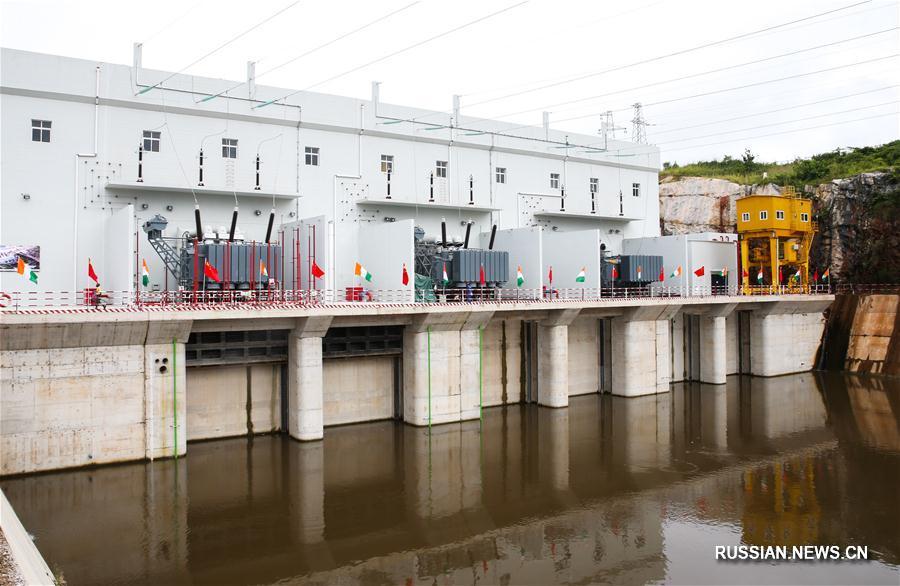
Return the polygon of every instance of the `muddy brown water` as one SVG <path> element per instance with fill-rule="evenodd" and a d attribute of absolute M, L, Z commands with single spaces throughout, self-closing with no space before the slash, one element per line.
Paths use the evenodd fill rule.
<path fill-rule="evenodd" d="M 185 459 L 128 464 L 4 479 L 0 484 L 50 566 L 70 584 L 371 584 L 734 583 L 899 584 L 900 572 L 900 381 L 833 374 L 766 378 L 732 377 L 724 386 L 675 385 L 671 393 L 635 399 L 593 395 L 572 398 L 569 409 L 551 410 L 530 405 L 485 409 L 483 420 L 421 429 L 387 421 L 326 429 L 323 442 L 299 443 L 281 435 L 190 443 Z M 865 545 L 870 559 L 862 562 L 755 562 L 715 561 L 715 545 Z"/>

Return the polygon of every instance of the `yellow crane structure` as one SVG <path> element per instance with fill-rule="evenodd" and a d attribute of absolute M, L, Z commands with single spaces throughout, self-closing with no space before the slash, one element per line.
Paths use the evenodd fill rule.
<path fill-rule="evenodd" d="M 798 292 L 807 291 L 809 286 L 809 258 L 812 241 L 818 227 L 812 219 L 812 200 L 798 196 L 792 187 L 785 187 L 781 195 L 748 195 L 737 200 L 737 231 L 740 243 L 742 274 L 742 290 L 746 294 L 781 291 Z"/>

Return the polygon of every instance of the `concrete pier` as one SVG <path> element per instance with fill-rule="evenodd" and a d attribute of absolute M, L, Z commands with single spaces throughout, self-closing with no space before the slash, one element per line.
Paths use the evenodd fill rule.
<path fill-rule="evenodd" d="M 567 408 L 570 395 L 600 392 L 602 373 L 609 373 L 613 395 L 632 397 L 668 392 L 671 382 L 693 380 L 718 385 L 738 370 L 761 377 L 811 370 L 822 332 L 823 314 L 832 296 L 803 296 L 612 299 L 585 301 L 383 305 L 354 303 L 292 307 L 257 306 L 203 307 L 173 311 L 4 312 L 0 326 L 0 473 L 6 475 L 131 460 L 184 456 L 188 440 L 284 430 L 301 441 L 322 440 L 326 426 L 396 417 L 417 427 L 479 418 L 482 407 L 532 400 L 546 407 Z M 325 351 L 332 332 L 340 332 L 350 345 L 336 355 Z M 738 313 L 749 326 L 736 327 Z"/>

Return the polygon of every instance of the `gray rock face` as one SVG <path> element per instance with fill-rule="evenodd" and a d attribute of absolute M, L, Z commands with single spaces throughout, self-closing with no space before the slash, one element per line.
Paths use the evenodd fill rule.
<path fill-rule="evenodd" d="M 816 186 L 808 186 L 803 190 L 814 198 L 814 211 L 819 223 L 819 236 L 813 246 L 812 257 L 813 264 L 817 266 L 830 266 L 832 275 L 838 280 L 846 272 L 850 263 L 859 262 L 855 257 L 861 247 L 861 239 L 865 238 L 871 224 L 886 219 L 873 216 L 871 207 L 874 199 L 899 188 L 895 177 L 889 173 L 865 173 L 850 178 L 838 179 Z"/>
<path fill-rule="evenodd" d="M 735 200 L 743 196 L 753 194 L 779 194 L 782 188 L 773 184 L 753 185 L 744 185 L 721 179 L 692 177 L 676 180 L 663 180 L 659 186 L 661 230 L 664 235 L 703 232 L 735 232 L 736 216 Z"/>

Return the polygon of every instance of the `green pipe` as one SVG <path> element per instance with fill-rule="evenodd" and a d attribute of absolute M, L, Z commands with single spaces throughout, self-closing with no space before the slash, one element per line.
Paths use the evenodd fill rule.
<path fill-rule="evenodd" d="M 483 326 L 479 326 L 478 336 L 479 334 L 479 417 L 481 421 L 482 419 L 483 391 L 483 358 L 482 354 L 483 346 Z"/>
<path fill-rule="evenodd" d="M 431 394 L 432 390 L 431 383 L 431 338 L 430 336 L 431 330 L 429 325 L 427 328 L 427 359 L 428 381 L 428 425 L 430 430 L 432 422 L 432 415 Z"/>
<path fill-rule="evenodd" d="M 177 460 L 178 438 L 177 429 L 178 431 L 177 406 L 177 346 L 176 339 L 173 339 L 172 343 L 173 351 L 172 365 L 173 375 L 173 409 L 174 425 L 173 429 L 174 437 L 173 454 L 175 459 Z"/>

